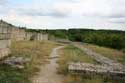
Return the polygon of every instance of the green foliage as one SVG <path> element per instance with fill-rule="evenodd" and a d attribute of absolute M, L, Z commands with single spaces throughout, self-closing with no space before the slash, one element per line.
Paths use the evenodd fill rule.
<path fill-rule="evenodd" d="M 109 47 L 117 49 L 121 49 L 125 47 L 125 32 L 124 31 L 120 31 L 106 30 L 91 30 L 87 29 L 89 30 L 84 29 L 86 30 L 82 29 L 78 30 L 72 29 L 70 31 L 69 29 L 69 34 L 74 35 L 73 37 L 79 38 L 81 35 L 81 40 L 85 42 L 90 43 L 97 44 L 97 45 Z M 80 36 L 77 36 L 78 33 Z M 75 41 L 77 41 L 76 39 Z"/>
<path fill-rule="evenodd" d="M 125 48 L 125 31 L 109 30 L 100 30 L 84 29 L 70 29 L 68 30 L 47 30 L 48 33 L 55 36 L 56 37 L 64 38 L 68 39 L 67 38 L 72 41 L 78 41 L 83 42 L 90 43 L 102 46 L 113 48 L 117 49 L 121 49 Z"/>
<path fill-rule="evenodd" d="M 58 38 L 63 38 L 67 39 L 68 35 L 67 37 L 68 33 L 67 30 L 62 30 L 64 29 L 60 30 L 47 30 L 47 32 L 51 35 L 53 35 Z"/>
<path fill-rule="evenodd" d="M 18 70 L 20 69 L 13 68 L 7 65 L 1 65 L 0 68 L 0 83 L 30 83 L 30 82 L 27 77 L 26 74 L 22 71 L 24 70 Z"/>
<path fill-rule="evenodd" d="M 124 52 L 125 54 L 125 48 L 121 50 Z"/>

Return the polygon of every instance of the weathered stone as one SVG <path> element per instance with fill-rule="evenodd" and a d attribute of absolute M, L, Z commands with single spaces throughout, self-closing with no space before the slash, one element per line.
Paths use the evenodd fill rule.
<path fill-rule="evenodd" d="M 8 35 L 10 39 L 16 41 L 27 40 L 31 40 L 33 36 L 33 40 L 41 41 L 44 40 L 48 40 L 48 34 L 46 34 L 35 32 L 26 31 L 24 28 L 17 27 L 8 23 L 4 21 L 0 20 L 0 33 L 9 33 L 9 35 Z M 0 35 L 0 39 L 2 37 L 6 38 L 4 37 L 8 38 L 7 35 L 8 34 L 4 35 Z"/>
<path fill-rule="evenodd" d="M 101 65 L 97 65 L 86 63 L 79 63 L 81 62 L 77 63 L 72 63 L 74 62 L 70 63 L 69 64 L 68 69 L 69 71 L 77 73 L 80 72 L 82 73 L 83 72 L 95 73 L 100 74 L 104 74 L 117 75 L 121 75 L 125 76 L 125 71 L 123 70 L 116 70 L 110 67 Z"/>
<path fill-rule="evenodd" d="M 10 49 L 8 48 L 4 48 L 0 49 L 0 59 L 4 58 L 4 57 L 8 56 L 9 53 L 10 55 Z"/>
<path fill-rule="evenodd" d="M 4 21 L 0 20 L 0 59 L 4 58 L 4 57 L 9 55 L 10 51 L 9 46 L 10 48 L 10 42 L 11 44 L 10 37 L 11 37 L 10 34 L 11 30 L 9 29 L 9 25 L 6 25 L 6 23 Z"/>
<path fill-rule="evenodd" d="M 10 49 L 11 40 L 14 41 L 29 40 L 31 40 L 33 37 L 33 40 L 38 41 L 48 40 L 48 34 L 39 33 L 35 32 L 28 32 L 23 28 L 17 27 L 6 22 L 2 20 L 0 20 L 0 59 L 1 59 L 5 56 L 9 55 L 10 51 L 9 47 Z"/>
<path fill-rule="evenodd" d="M 77 72 L 83 73 L 82 72 L 96 73 L 101 74 L 108 74 L 113 75 L 120 76 L 125 78 L 125 68 L 123 64 L 122 66 L 122 64 L 108 58 L 103 56 L 103 55 L 96 53 L 89 49 L 85 48 L 81 46 L 81 43 L 72 43 L 73 45 L 79 48 L 89 56 L 94 59 L 98 62 L 102 64 L 98 65 L 97 65 L 85 63 L 70 63 L 68 67 L 68 70 L 74 72 L 78 73 Z"/>
<path fill-rule="evenodd" d="M 11 66 L 14 67 L 21 69 L 25 67 L 24 66 L 28 61 L 29 63 L 30 59 L 22 57 L 9 57 L 11 58 L 8 58 L 2 62 L 4 63 L 2 64 L 6 64 Z"/>
<path fill-rule="evenodd" d="M 101 65 L 110 67 L 116 70 L 118 70 L 125 69 L 123 65 L 120 63 L 118 63 L 118 62 L 103 56 L 103 55 L 100 54 L 92 51 L 92 50 L 82 47 L 81 47 L 80 43 L 73 43 L 73 45 L 79 48 L 89 56 L 96 60 L 97 62 L 101 63 Z"/>

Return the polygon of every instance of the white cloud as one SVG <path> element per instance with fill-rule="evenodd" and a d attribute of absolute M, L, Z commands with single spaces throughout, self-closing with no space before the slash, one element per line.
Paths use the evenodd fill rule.
<path fill-rule="evenodd" d="M 5 4 L 8 0 L 0 0 L 0 5 L 1 5 Z"/>
<path fill-rule="evenodd" d="M 125 26 L 125 1 L 123 0 L 31 0 L 31 2 L 27 2 L 27 4 L 24 0 L 24 3 L 20 3 L 15 0 L 12 1 L 15 1 L 14 5 L 9 4 L 9 3 L 5 6 L 4 7 L 0 6 L 0 17 L 5 19 L 16 24 L 25 25 L 32 27 L 39 27 L 43 26 L 48 27 L 66 27 L 64 28 L 71 27 L 85 27 L 83 26 L 90 27 L 103 27 L 101 28 L 109 27 L 112 29 L 116 29 L 116 27 L 123 27 Z M 6 0 L 1 0 L 0 3 L 0 4 L 5 3 L 7 3 Z M 124 28 L 120 28 L 122 29 Z"/>

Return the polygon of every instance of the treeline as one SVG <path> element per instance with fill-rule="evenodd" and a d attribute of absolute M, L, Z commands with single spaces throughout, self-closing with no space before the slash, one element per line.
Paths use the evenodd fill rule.
<path fill-rule="evenodd" d="M 84 30 L 80 29 L 80 30 L 71 29 L 70 31 L 69 29 L 69 39 L 73 41 L 80 41 L 94 44 L 98 44 L 97 45 L 109 47 L 117 49 L 121 49 L 125 48 L 125 32 L 121 31 L 117 31 L 105 30 Z"/>
<path fill-rule="evenodd" d="M 102 46 L 104 46 L 117 49 L 124 49 L 125 47 L 125 31 L 109 30 L 101 30 L 85 29 L 71 29 L 67 30 L 44 30 L 44 32 L 46 32 L 50 34 L 50 35 L 54 35 L 55 37 L 68 39 L 72 41 L 77 41 L 89 43 L 96 44 Z"/>

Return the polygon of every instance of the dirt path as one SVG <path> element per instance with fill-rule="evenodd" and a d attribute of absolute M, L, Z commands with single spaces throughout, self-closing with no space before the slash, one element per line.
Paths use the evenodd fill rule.
<path fill-rule="evenodd" d="M 50 60 L 49 58 L 50 63 L 45 65 L 44 67 L 42 66 L 41 65 L 41 70 L 37 76 L 36 76 L 32 79 L 33 81 L 33 83 L 62 83 L 63 81 L 63 76 L 62 76 L 58 74 L 57 75 L 57 70 L 58 64 L 56 63 L 58 59 L 59 54 L 58 56 L 57 52 L 58 50 L 62 48 L 63 48 L 63 46 L 59 46 L 59 47 L 54 48 L 50 55 Z"/>

